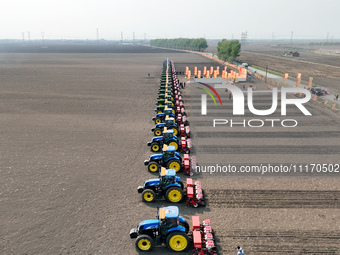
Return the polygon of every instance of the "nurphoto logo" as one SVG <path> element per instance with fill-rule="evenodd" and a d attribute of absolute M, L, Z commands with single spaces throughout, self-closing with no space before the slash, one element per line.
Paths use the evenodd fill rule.
<path fill-rule="evenodd" d="M 267 93 L 270 92 L 272 93 L 272 104 L 269 109 L 261 110 L 255 108 L 253 102 L 253 90 L 250 86 L 247 91 L 243 91 L 239 88 L 233 85 L 225 84 L 223 85 L 232 93 L 233 107 L 233 116 L 241 116 L 245 114 L 245 105 L 244 94 L 247 93 L 247 106 L 249 111 L 253 114 L 259 116 L 267 116 L 273 114 L 277 110 L 278 104 L 278 93 L 281 92 L 281 115 L 286 117 L 287 113 L 287 105 L 294 105 L 306 116 L 310 116 L 312 115 L 306 108 L 303 104 L 307 103 L 311 98 L 311 94 L 309 90 L 302 88 L 288 88 L 282 87 L 280 92 L 276 87 L 269 91 L 262 91 Z M 240 125 L 252 127 L 261 127 L 267 122 L 271 122 L 273 128 L 275 122 L 280 121 L 282 127 L 293 127 L 297 126 L 297 121 L 293 119 L 286 119 L 282 121 L 279 119 L 267 119 L 263 120 L 259 119 L 253 119 L 246 121 L 246 120 L 239 122 L 234 121 L 234 125 Z M 207 98 L 206 94 L 201 94 L 201 115 L 207 115 Z M 229 121 L 225 119 L 214 119 L 213 126 L 230 123 L 232 128 L 233 124 L 232 120 Z M 209 85 L 202 83 L 198 83 L 207 87 L 215 93 L 220 102 L 222 107 L 222 101 L 219 95 L 214 88 Z M 302 98 L 287 98 L 288 93 L 300 94 L 304 94 L 306 96 Z M 216 101 L 213 95 L 206 89 L 196 87 L 206 92 L 213 100 L 216 106 Z M 250 124 L 258 121 L 258 125 Z M 287 122 L 293 123 L 292 125 L 288 125 Z"/>

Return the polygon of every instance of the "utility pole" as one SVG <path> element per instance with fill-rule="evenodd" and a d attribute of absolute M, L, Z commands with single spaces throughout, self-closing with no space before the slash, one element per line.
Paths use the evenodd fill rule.
<path fill-rule="evenodd" d="M 291 36 L 290 43 L 292 47 L 293 35 L 293 31 L 291 31 Z"/>
<path fill-rule="evenodd" d="M 22 38 L 24 44 L 25 42 L 25 34 L 26 33 L 22 32 Z"/>
<path fill-rule="evenodd" d="M 96 30 L 97 42 L 98 44 L 99 42 L 99 32 L 98 27 Z"/>
<path fill-rule="evenodd" d="M 121 43 L 123 43 L 123 32 L 121 32 Z"/>
<path fill-rule="evenodd" d="M 329 41 L 329 32 L 327 32 L 327 44 Z"/>
<path fill-rule="evenodd" d="M 42 43 L 44 43 L 44 32 L 41 32 L 42 39 Z"/>
<path fill-rule="evenodd" d="M 28 40 L 30 44 L 30 32 L 28 30 L 27 34 L 28 32 Z"/>
<path fill-rule="evenodd" d="M 135 32 L 133 32 L 133 44 L 135 44 Z"/>

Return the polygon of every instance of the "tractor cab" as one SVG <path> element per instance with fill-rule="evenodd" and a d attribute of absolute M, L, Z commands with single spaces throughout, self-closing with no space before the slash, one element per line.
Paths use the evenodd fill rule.
<path fill-rule="evenodd" d="M 159 87 L 159 89 L 165 89 L 172 90 L 173 89 L 172 85 L 166 84 L 161 84 Z"/>
<path fill-rule="evenodd" d="M 167 94 L 173 96 L 172 88 L 163 88 L 159 89 L 158 95 L 159 94 Z"/>
<path fill-rule="evenodd" d="M 164 143 L 163 150 L 163 158 L 164 162 L 166 162 L 171 158 L 175 157 L 175 153 L 176 151 L 174 146 L 168 146 L 165 144 Z"/>
<path fill-rule="evenodd" d="M 158 97 L 158 99 L 165 99 L 165 94 L 159 94 Z"/>
<path fill-rule="evenodd" d="M 169 94 L 164 94 L 166 95 L 165 98 L 166 99 L 170 101 L 172 101 L 174 99 L 172 95 L 171 96 L 172 92 Z"/>
<path fill-rule="evenodd" d="M 174 105 L 172 101 L 167 99 L 165 99 L 164 105 L 169 106 L 167 107 L 172 108 Z"/>
<path fill-rule="evenodd" d="M 174 138 L 174 131 L 172 130 L 168 130 L 166 128 L 163 129 L 166 129 L 166 130 L 163 131 L 163 139 L 164 143 L 166 143 L 170 140 Z"/>
<path fill-rule="evenodd" d="M 157 105 L 164 105 L 165 101 L 165 99 L 161 99 L 157 100 L 156 106 Z"/>
<path fill-rule="evenodd" d="M 173 169 L 167 169 L 163 167 L 161 169 L 160 177 L 160 181 L 161 189 L 164 190 L 171 184 L 175 183 L 176 181 L 176 171 Z"/>
<path fill-rule="evenodd" d="M 160 94 L 158 95 L 158 99 L 167 99 L 171 101 L 172 101 L 175 99 L 171 96 L 172 95 L 165 92 L 164 94 Z"/>
<path fill-rule="evenodd" d="M 173 115 L 174 112 L 172 108 L 165 107 L 164 110 L 164 114 L 165 116 L 169 116 Z"/>
<path fill-rule="evenodd" d="M 175 228 L 179 226 L 179 211 L 177 206 L 170 206 L 166 207 L 160 208 L 158 214 L 160 231 L 162 235 L 162 236 L 166 236 L 170 229 Z"/>
<path fill-rule="evenodd" d="M 166 116 L 165 122 L 165 126 L 168 127 L 172 126 L 172 125 L 176 124 L 174 118 L 172 117 Z"/>

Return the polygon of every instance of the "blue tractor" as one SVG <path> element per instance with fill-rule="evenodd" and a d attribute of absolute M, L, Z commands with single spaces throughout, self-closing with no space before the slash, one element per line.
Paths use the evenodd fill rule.
<path fill-rule="evenodd" d="M 176 151 L 180 148 L 180 144 L 178 138 L 174 135 L 174 131 L 172 130 L 167 130 L 166 126 L 163 131 L 163 135 L 161 136 L 159 136 L 153 137 L 151 141 L 146 144 L 151 147 L 151 151 L 155 152 L 159 152 L 163 146 L 163 144 L 165 144 L 169 146 L 174 146 Z"/>
<path fill-rule="evenodd" d="M 151 172 L 159 172 L 161 167 L 165 167 L 169 169 L 175 169 L 176 171 L 177 172 L 181 170 L 182 166 L 182 159 L 179 154 L 180 153 L 176 152 L 175 148 L 176 147 L 172 146 L 163 145 L 163 149 L 162 153 L 158 154 L 154 154 L 150 156 L 149 160 L 144 160 L 144 165 L 148 166 L 148 170 Z"/>
<path fill-rule="evenodd" d="M 180 181 L 180 177 L 176 176 L 176 171 L 173 169 L 167 169 L 162 166 L 160 176 L 158 179 L 150 179 L 144 182 L 144 186 L 138 186 L 138 193 L 142 193 L 142 198 L 144 202 L 152 202 L 156 200 L 156 196 L 163 197 L 169 202 L 178 203 L 182 201 L 184 197 L 184 184 Z"/>
<path fill-rule="evenodd" d="M 154 248 L 155 244 L 160 244 L 165 243 L 167 247 L 171 250 L 175 252 L 179 252 L 184 251 L 191 245 L 191 241 L 188 236 L 189 229 L 189 225 L 182 216 L 179 215 L 179 210 L 177 206 L 169 206 L 160 208 L 157 213 L 157 219 L 145 220 L 139 223 L 138 227 L 130 230 L 130 239 L 136 239 L 135 244 L 137 250 L 143 252 L 150 251 Z"/>
<path fill-rule="evenodd" d="M 163 112 L 164 113 L 159 113 L 153 118 L 151 119 L 156 123 L 154 124 L 158 124 L 164 122 L 166 117 L 167 116 L 175 118 L 176 116 L 172 108 L 168 108 L 166 107 Z"/>
<path fill-rule="evenodd" d="M 159 123 L 153 128 L 151 129 L 152 133 L 153 131 L 155 136 L 161 136 L 164 129 L 166 127 L 169 129 L 173 130 L 175 136 L 177 136 L 177 135 L 179 131 L 179 127 L 177 123 L 175 122 L 175 118 L 173 117 L 166 116 L 164 123 Z"/>

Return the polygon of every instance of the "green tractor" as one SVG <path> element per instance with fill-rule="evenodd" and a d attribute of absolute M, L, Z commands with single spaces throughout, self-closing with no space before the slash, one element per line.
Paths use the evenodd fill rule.
<path fill-rule="evenodd" d="M 172 109 L 172 113 L 174 113 L 175 115 L 176 112 L 174 108 L 173 109 L 174 105 L 171 101 L 169 101 L 166 99 L 165 98 L 166 103 L 165 101 L 164 105 L 158 105 L 156 109 L 155 108 L 155 112 L 158 114 L 159 113 L 163 113 L 165 109 L 171 108 Z"/>
<path fill-rule="evenodd" d="M 156 103 L 157 106 L 163 105 L 167 105 L 171 108 L 174 108 L 174 105 L 173 101 L 166 99 L 158 99 Z M 168 105 L 169 103 L 171 106 L 171 107 Z"/>
<path fill-rule="evenodd" d="M 161 85 L 160 84 L 159 89 L 164 89 L 173 90 L 173 86 L 168 84 L 164 84 L 166 85 Z"/>
<path fill-rule="evenodd" d="M 170 101 L 173 101 L 174 100 L 173 96 L 169 95 L 166 93 L 164 94 L 159 94 L 157 100 L 162 99 L 166 99 Z"/>
<path fill-rule="evenodd" d="M 172 98 L 174 96 L 174 92 L 173 94 L 172 89 L 159 89 L 158 95 L 165 94 L 167 94 L 171 96 Z"/>

